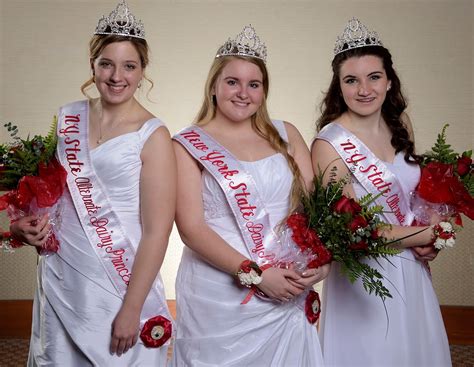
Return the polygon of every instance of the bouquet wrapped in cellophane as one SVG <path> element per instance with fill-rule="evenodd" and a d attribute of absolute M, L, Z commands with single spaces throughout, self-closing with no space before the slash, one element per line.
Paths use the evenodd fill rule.
<path fill-rule="evenodd" d="M 348 181 L 348 178 L 338 180 L 331 178 L 327 185 L 323 185 L 323 177 L 327 169 L 314 178 L 314 190 L 310 193 L 302 196 L 302 211 L 289 216 L 286 222 L 289 231 L 284 231 L 285 236 L 291 236 L 293 241 L 282 241 L 286 247 L 286 262 L 295 264 L 299 269 L 310 268 L 315 268 L 333 261 L 340 263 L 342 272 L 352 283 L 360 278 L 364 288 L 369 294 L 373 293 L 384 301 L 387 297 L 392 297 L 389 291 L 383 284 L 383 277 L 378 270 L 371 267 L 362 260 L 367 258 L 372 259 L 378 259 L 383 258 L 389 261 L 389 257 L 398 254 L 400 251 L 389 246 L 390 242 L 379 235 L 380 231 L 391 226 L 380 221 L 379 215 L 382 211 L 382 206 L 372 205 L 375 199 L 372 195 L 366 195 L 357 201 L 344 195 L 343 190 Z M 335 177 L 335 168 L 330 171 L 331 177 Z"/>
<path fill-rule="evenodd" d="M 474 220 L 474 178 L 472 160 L 472 150 L 466 151 L 460 154 L 455 152 L 446 141 L 446 128 L 450 125 L 446 124 L 443 128 L 431 150 L 421 155 L 422 159 L 421 165 L 422 169 L 420 181 L 411 199 L 412 210 L 415 215 L 416 224 L 430 225 L 430 219 L 434 216 L 438 216 L 443 222 L 434 229 L 437 236 L 434 246 L 438 249 L 454 246 L 455 227 L 462 227 L 461 213 Z"/>
<path fill-rule="evenodd" d="M 45 137 L 36 135 L 32 138 L 23 139 L 19 137 L 17 127 L 9 123 L 4 125 L 11 137 L 11 141 L 0 145 L 0 191 L 6 191 L 0 198 L 0 211 L 6 210 L 11 223 L 25 216 L 49 214 L 49 223 L 52 227 L 44 244 L 39 251 L 42 255 L 48 252 L 56 252 L 60 246 L 54 232 L 60 224 L 60 207 L 59 200 L 63 193 L 66 183 L 66 172 L 54 156 L 57 143 L 56 130 L 57 121 L 55 117 L 50 131 Z M 8 231 L 2 232 L 1 245 L 4 250 L 9 251 L 24 244 L 14 237 Z"/>

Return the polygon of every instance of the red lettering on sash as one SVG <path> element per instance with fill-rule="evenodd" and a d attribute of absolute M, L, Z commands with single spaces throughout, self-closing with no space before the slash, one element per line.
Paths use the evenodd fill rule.
<path fill-rule="evenodd" d="M 256 205 L 252 203 L 252 194 L 248 189 L 246 182 L 236 182 L 233 180 L 236 175 L 240 174 L 239 170 L 233 167 L 225 152 L 217 150 L 210 151 L 210 149 L 202 139 L 201 134 L 195 130 L 189 130 L 179 134 L 187 141 L 187 148 L 194 151 L 199 160 L 205 162 L 209 162 L 212 166 L 219 167 L 212 172 L 218 172 L 222 178 L 228 181 L 227 186 L 231 191 L 229 195 L 233 198 L 234 202 L 239 210 L 241 218 L 246 222 L 246 228 L 254 246 L 251 251 L 261 258 L 268 259 L 270 262 L 276 255 L 266 253 L 263 241 L 265 230 L 263 223 L 255 223 L 249 220 L 254 217 L 258 209 Z M 204 156 L 201 152 L 205 152 Z"/>
<path fill-rule="evenodd" d="M 131 273 L 125 264 L 128 260 L 125 248 L 118 248 L 114 243 L 112 233 L 114 232 L 108 228 L 109 222 L 108 216 L 97 217 L 101 206 L 95 204 L 95 199 L 97 195 L 95 188 L 89 177 L 78 176 L 84 166 L 84 162 L 78 157 L 81 153 L 81 129 L 85 128 L 81 122 L 81 114 L 76 115 L 65 115 L 63 122 L 58 132 L 58 137 L 63 139 L 64 144 L 60 146 L 64 149 L 60 153 L 66 160 L 68 173 L 75 177 L 74 182 L 76 187 L 70 187 L 70 191 L 75 190 L 79 193 L 80 203 L 86 211 L 89 216 L 89 224 L 94 228 L 96 236 L 99 241 L 96 246 L 107 254 L 108 259 L 114 267 L 117 274 L 127 286 L 129 284 Z"/>

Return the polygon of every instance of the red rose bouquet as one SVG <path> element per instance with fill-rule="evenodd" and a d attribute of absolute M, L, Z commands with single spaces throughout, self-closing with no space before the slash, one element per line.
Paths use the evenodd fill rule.
<path fill-rule="evenodd" d="M 39 215 L 48 213 L 50 217 L 50 223 L 54 227 L 59 225 L 60 216 L 58 199 L 62 196 L 66 182 L 66 172 L 54 156 L 57 142 L 56 133 L 56 118 L 55 118 L 49 133 L 46 137 L 36 135 L 32 138 L 22 139 L 18 136 L 18 128 L 10 123 L 4 125 L 9 132 L 12 139 L 10 143 L 0 144 L 0 191 L 8 191 L 0 197 L 0 211 L 7 210 L 11 223 L 25 216 L 37 214 Z M 6 250 L 22 246 L 21 242 L 16 239 L 8 232 L 2 232 L 1 245 Z M 53 230 L 49 234 L 46 242 L 40 252 L 57 252 L 59 245 Z"/>
<path fill-rule="evenodd" d="M 472 150 L 466 151 L 461 154 L 454 152 L 450 145 L 446 143 L 446 128 L 450 125 L 446 124 L 438 136 L 437 141 L 429 152 L 423 154 L 421 166 L 422 168 L 420 181 L 415 193 L 412 196 L 412 209 L 415 215 L 416 222 L 422 224 L 429 224 L 431 216 L 435 213 L 445 220 L 454 219 L 455 224 L 462 226 L 461 213 L 465 215 L 470 219 L 474 219 L 474 177 L 472 159 Z"/>
<path fill-rule="evenodd" d="M 341 270 L 348 278 L 352 282 L 360 278 L 364 288 L 369 294 L 373 293 L 383 300 L 388 297 L 392 297 L 388 289 L 384 286 L 380 272 L 362 261 L 365 258 L 387 258 L 400 252 L 396 249 L 389 247 L 389 242 L 378 235 L 379 231 L 390 226 L 380 221 L 379 215 L 382 211 L 382 206 L 371 206 L 375 198 L 370 194 L 363 197 L 358 201 L 347 197 L 342 193 L 348 179 L 332 180 L 326 186 L 322 186 L 324 172 L 314 178 L 314 191 L 302 198 L 303 209 L 301 213 L 296 213 L 289 216 L 286 223 L 292 233 L 291 236 L 306 267 L 313 268 L 335 261 L 341 264 Z"/>

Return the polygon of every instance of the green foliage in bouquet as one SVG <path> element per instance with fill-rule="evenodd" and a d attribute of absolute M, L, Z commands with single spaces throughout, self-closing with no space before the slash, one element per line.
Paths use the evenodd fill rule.
<path fill-rule="evenodd" d="M 458 158 L 458 154 L 452 149 L 450 144 L 446 143 L 446 130 L 449 124 L 445 124 L 442 129 L 441 133 L 438 134 L 436 142 L 429 152 L 425 153 L 422 157 L 423 157 L 422 166 L 426 166 L 430 162 L 439 162 L 447 164 L 452 164 L 456 163 Z"/>
<path fill-rule="evenodd" d="M 474 175 L 472 172 L 472 150 L 465 151 L 461 154 L 456 153 L 446 141 L 446 130 L 449 124 L 445 124 L 442 129 L 441 133 L 438 134 L 436 142 L 429 152 L 427 152 L 422 155 L 422 168 L 432 162 L 436 162 L 453 165 L 454 169 L 454 174 L 459 177 L 464 186 L 471 196 L 474 196 Z"/>
<path fill-rule="evenodd" d="M 37 135 L 30 139 L 30 137 L 23 139 L 18 136 L 18 128 L 10 122 L 3 125 L 8 131 L 12 141 L 0 145 L 0 190 L 4 191 L 16 189 L 19 181 L 23 176 L 36 176 L 38 173 L 38 167 L 40 163 L 47 163 L 54 156 L 57 143 L 57 137 L 56 133 L 57 119 L 55 115 L 48 134 L 44 137 Z"/>
<path fill-rule="evenodd" d="M 327 169 L 314 177 L 314 191 L 302 197 L 303 211 L 308 218 L 309 227 L 314 229 L 325 246 L 332 254 L 333 260 L 341 264 L 341 271 L 352 283 L 361 278 L 364 289 L 370 294 L 374 294 L 384 300 L 393 297 L 383 283 L 383 277 L 379 271 L 366 264 L 363 259 L 368 258 L 377 260 L 383 258 L 390 262 L 389 257 L 400 253 L 398 249 L 388 246 L 395 241 L 390 242 L 383 237 L 379 237 L 378 231 L 391 226 L 380 221 L 379 216 L 383 211 L 382 206 L 371 205 L 377 197 L 369 194 L 356 201 L 347 198 L 342 192 L 349 180 L 349 177 L 337 180 L 335 178 L 335 166 L 330 172 L 330 179 L 327 185 L 323 185 L 323 178 Z M 345 212 L 335 209 L 342 200 L 349 200 L 356 209 Z M 357 228 L 356 221 L 361 224 Z"/>

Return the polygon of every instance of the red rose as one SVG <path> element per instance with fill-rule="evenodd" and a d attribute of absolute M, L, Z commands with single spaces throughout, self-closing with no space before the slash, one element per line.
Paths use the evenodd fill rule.
<path fill-rule="evenodd" d="M 368 249 L 368 245 L 366 241 L 362 240 L 360 241 L 352 244 L 348 247 L 352 250 L 366 250 Z"/>
<path fill-rule="evenodd" d="M 338 201 L 334 204 L 333 209 L 336 213 L 350 213 L 351 215 L 355 215 L 361 211 L 361 206 L 354 200 L 343 195 Z"/>
<path fill-rule="evenodd" d="M 365 218 L 359 215 L 360 216 L 356 216 L 349 225 L 349 230 L 350 228 L 351 232 L 355 232 L 357 229 L 361 228 L 365 228 L 368 224 L 368 223 Z"/>
<path fill-rule="evenodd" d="M 373 230 L 371 233 L 371 239 L 375 240 L 379 238 L 380 237 L 378 233 L 378 230 Z M 413 225 L 415 225 L 414 223 Z"/>
<path fill-rule="evenodd" d="M 353 215 L 357 213 L 356 212 L 360 211 L 360 207 L 354 200 L 343 195 L 333 206 L 333 210 L 338 213 L 349 213 Z"/>
<path fill-rule="evenodd" d="M 464 176 L 470 172 L 471 168 L 472 160 L 470 157 L 466 156 L 463 156 L 459 158 L 457 162 L 457 172 L 461 177 Z"/>

